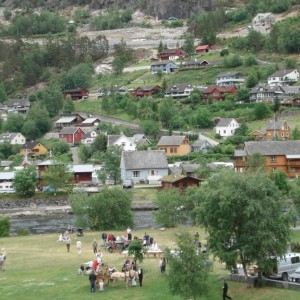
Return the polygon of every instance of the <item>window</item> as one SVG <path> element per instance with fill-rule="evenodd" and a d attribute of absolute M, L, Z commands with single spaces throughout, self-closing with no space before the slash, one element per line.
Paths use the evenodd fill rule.
<path fill-rule="evenodd" d="M 140 177 L 140 171 L 133 171 L 133 177 L 136 177 L 134 178 Z"/>
<path fill-rule="evenodd" d="M 286 132 L 285 135 L 287 137 L 289 137 L 289 132 Z"/>
<path fill-rule="evenodd" d="M 273 166 L 272 171 L 274 173 L 277 171 L 275 166 L 274 168 Z"/>
<path fill-rule="evenodd" d="M 150 170 L 151 177 L 152 176 L 156 175 L 155 174 L 155 170 Z"/>
<path fill-rule="evenodd" d="M 298 256 L 294 257 L 293 258 L 292 256 L 291 261 L 292 264 L 299 263 L 300 261 L 300 257 Z"/>
<path fill-rule="evenodd" d="M 281 136 L 284 137 L 284 132 L 283 133 L 282 131 Z"/>
<path fill-rule="evenodd" d="M 287 170 L 291 173 L 295 173 L 296 172 L 296 168 L 292 167 L 291 167 Z"/>
<path fill-rule="evenodd" d="M 275 163 L 276 161 L 276 156 L 271 156 L 271 163 Z"/>

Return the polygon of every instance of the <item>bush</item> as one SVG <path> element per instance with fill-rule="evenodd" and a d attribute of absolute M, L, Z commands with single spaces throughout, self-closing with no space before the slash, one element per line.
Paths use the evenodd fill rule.
<path fill-rule="evenodd" d="M 291 246 L 291 250 L 292 252 L 296 252 L 299 253 L 300 251 L 300 243 L 298 242 L 292 242 L 290 246 Z"/>
<path fill-rule="evenodd" d="M 228 55 L 229 55 L 229 50 L 227 49 L 222 49 L 220 52 L 220 56 L 222 57 Z"/>
<path fill-rule="evenodd" d="M 29 233 L 29 231 L 25 228 L 19 228 L 17 231 L 18 236 L 27 236 Z"/>
<path fill-rule="evenodd" d="M 7 237 L 9 236 L 10 228 L 10 219 L 7 217 L 0 217 L 0 237 Z"/>

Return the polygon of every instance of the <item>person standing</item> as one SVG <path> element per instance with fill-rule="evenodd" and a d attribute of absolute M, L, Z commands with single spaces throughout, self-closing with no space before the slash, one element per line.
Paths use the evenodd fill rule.
<path fill-rule="evenodd" d="M 223 300 L 227 299 L 225 298 L 229 299 L 233 299 L 231 297 L 227 295 L 228 291 L 228 285 L 225 279 L 223 277 Z"/>
<path fill-rule="evenodd" d="M 98 244 L 95 238 L 92 245 L 93 249 L 95 255 L 97 252 Z"/>
<path fill-rule="evenodd" d="M 104 231 L 102 234 L 103 246 L 107 245 L 106 244 L 107 239 L 107 235 Z"/>
<path fill-rule="evenodd" d="M 5 271 L 4 266 L 6 258 L 6 253 L 4 249 L 2 249 L 0 253 L 0 271 Z"/>
<path fill-rule="evenodd" d="M 91 289 L 91 292 L 95 292 L 95 287 L 96 279 L 97 279 L 95 274 L 93 270 L 92 272 L 89 276 L 90 285 Z"/>
<path fill-rule="evenodd" d="M 138 270 L 138 275 L 140 287 L 142 287 L 143 275 L 143 270 L 140 266 Z"/>
<path fill-rule="evenodd" d="M 105 291 L 104 290 L 104 283 L 102 279 L 100 279 L 99 284 L 99 292 Z"/>
<path fill-rule="evenodd" d="M 70 252 L 70 249 L 71 239 L 68 235 L 66 238 L 66 242 L 67 252 Z"/>
<path fill-rule="evenodd" d="M 160 269 L 161 273 L 165 272 L 166 268 L 166 262 L 165 258 L 161 258 L 159 262 Z"/>
<path fill-rule="evenodd" d="M 76 245 L 77 251 L 79 256 L 80 254 L 81 256 L 82 246 L 82 242 L 79 240 L 77 240 Z"/>

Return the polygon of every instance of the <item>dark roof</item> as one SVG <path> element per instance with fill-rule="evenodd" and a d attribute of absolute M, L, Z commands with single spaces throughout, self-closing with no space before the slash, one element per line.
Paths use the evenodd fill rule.
<path fill-rule="evenodd" d="M 158 88 L 159 90 L 160 86 L 154 85 L 150 86 L 144 86 L 136 88 L 135 90 L 140 89 L 142 89 L 144 91 L 150 91 L 157 88 Z"/>
<path fill-rule="evenodd" d="M 18 135 L 20 133 L 12 133 L 6 132 L 8 133 L 1 133 L 0 136 L 0 140 L 2 140 L 11 141 L 14 137 Z"/>
<path fill-rule="evenodd" d="M 215 90 L 219 91 L 221 93 L 228 93 L 233 92 L 231 91 L 238 89 L 234 86 L 208 86 L 204 91 L 203 89 L 203 93 L 211 93 Z"/>
<path fill-rule="evenodd" d="M 153 168 L 166 169 L 168 168 L 168 164 L 166 156 L 165 151 L 161 150 L 148 150 L 144 151 L 124 151 L 122 152 L 122 156 L 124 163 L 125 168 L 130 170 L 135 169 L 149 169 Z"/>
<path fill-rule="evenodd" d="M 183 92 L 189 87 L 193 88 L 193 85 L 188 83 L 177 83 L 179 84 L 175 84 L 168 86 L 165 92 L 166 93 L 171 93 L 172 91 Z"/>
<path fill-rule="evenodd" d="M 275 124 L 274 125 L 274 120 L 271 120 L 268 125 L 266 129 L 267 130 L 280 130 L 284 125 L 285 121 L 283 120 L 275 120 Z"/>
<path fill-rule="evenodd" d="M 199 182 L 202 181 L 201 179 L 194 177 L 183 175 L 167 175 L 169 176 L 165 176 L 160 179 L 161 182 L 165 182 L 174 183 L 178 181 L 182 180 L 186 178 L 191 178 Z"/>
<path fill-rule="evenodd" d="M 16 106 L 25 107 L 27 106 L 28 108 L 30 105 L 30 101 L 28 99 L 24 98 L 22 99 L 15 99 L 9 100 L 5 103 L 8 107 L 12 107 Z"/>
<path fill-rule="evenodd" d="M 107 135 L 107 145 L 110 146 L 114 144 L 120 137 L 122 135 Z"/>
<path fill-rule="evenodd" d="M 87 89 L 83 88 L 77 88 L 75 89 L 67 89 L 62 92 L 65 93 L 70 93 L 79 92 L 83 90 L 85 91 L 89 91 Z"/>
<path fill-rule="evenodd" d="M 212 48 L 211 47 L 211 46 L 207 44 L 205 45 L 201 45 L 197 46 L 195 50 L 204 50 Z"/>
<path fill-rule="evenodd" d="M 173 135 L 175 136 L 162 136 L 159 141 L 157 145 L 160 146 L 168 146 L 181 145 L 186 137 L 184 136 L 177 136 Z"/>
<path fill-rule="evenodd" d="M 179 66 L 177 64 L 172 61 L 168 60 L 164 60 L 166 61 L 161 61 L 152 63 L 151 66 L 155 66 L 166 65 L 169 63 L 173 64 L 177 66 Z"/>
<path fill-rule="evenodd" d="M 36 141 L 28 141 L 23 145 L 22 145 L 21 149 L 31 149 L 37 145 L 38 144 L 40 143 Z"/>
<path fill-rule="evenodd" d="M 244 76 L 241 72 L 237 72 L 232 71 L 228 72 L 221 73 L 215 77 L 218 77 L 216 78 L 223 77 L 228 77 L 240 75 L 240 76 Z"/>
<path fill-rule="evenodd" d="M 183 171 L 187 173 L 187 172 L 189 173 L 193 172 L 201 167 L 201 165 L 199 164 L 191 164 L 184 163 L 180 165 L 182 166 L 181 167 Z"/>
<path fill-rule="evenodd" d="M 263 93 L 264 92 L 267 93 L 275 93 L 275 92 L 280 90 L 283 94 L 285 91 L 283 86 L 271 86 L 267 84 L 264 85 L 262 84 L 258 85 L 257 85 L 251 89 L 250 90 L 250 94 L 255 94 L 259 92 L 262 92 L 261 90 L 263 89 Z"/>
<path fill-rule="evenodd" d="M 290 141 L 263 141 L 255 142 L 253 141 L 249 142 L 245 142 L 244 146 L 244 150 L 245 150 L 248 156 L 257 153 L 264 155 L 291 155 L 300 154 L 300 140 L 292 140 Z"/>
<path fill-rule="evenodd" d="M 213 146 L 206 140 L 201 140 L 199 139 L 195 141 L 192 145 L 192 147 L 197 147 L 206 146 L 204 145 L 209 146 Z"/>
<path fill-rule="evenodd" d="M 176 49 L 167 49 L 160 52 L 159 55 L 164 54 L 175 54 L 178 50 L 182 51 L 184 51 L 180 48 Z"/>
<path fill-rule="evenodd" d="M 81 128 L 77 127 L 64 127 L 64 129 L 63 127 L 59 133 L 60 134 L 74 134 L 77 130 L 81 129 L 82 130 Z"/>
<path fill-rule="evenodd" d="M 225 127 L 229 126 L 232 121 L 234 120 L 237 121 L 233 118 L 224 118 L 220 119 L 220 120 L 216 126 L 217 127 Z"/>
<path fill-rule="evenodd" d="M 208 61 L 205 60 L 201 61 L 196 60 L 198 61 L 192 60 L 194 61 L 186 61 L 188 62 L 184 63 L 184 66 L 187 66 L 192 65 L 190 66 L 196 65 L 200 65 L 204 63 L 208 64 Z"/>
<path fill-rule="evenodd" d="M 285 70 L 279 70 L 274 73 L 268 77 L 282 77 L 290 73 L 291 73 L 297 69 L 287 69 Z"/>

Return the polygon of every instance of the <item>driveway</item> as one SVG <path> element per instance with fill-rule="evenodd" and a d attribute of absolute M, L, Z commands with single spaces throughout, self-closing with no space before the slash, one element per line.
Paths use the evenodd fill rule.
<path fill-rule="evenodd" d="M 70 149 L 72 154 L 73 164 L 78 164 L 80 163 L 78 155 L 78 147 L 70 147 Z"/>

